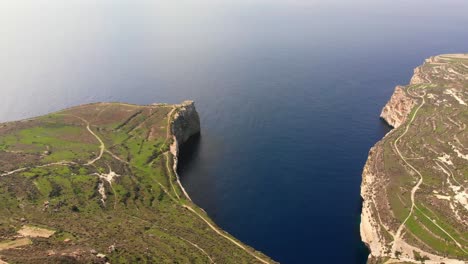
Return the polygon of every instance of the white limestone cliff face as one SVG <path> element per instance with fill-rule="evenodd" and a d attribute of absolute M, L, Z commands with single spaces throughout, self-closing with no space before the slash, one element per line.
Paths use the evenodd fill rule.
<path fill-rule="evenodd" d="M 399 127 L 399 126 L 405 122 L 414 105 L 414 101 L 411 97 L 407 95 L 402 86 L 397 86 L 391 98 L 387 103 L 383 109 L 380 116 L 383 119 L 390 125 L 395 128 Z"/>
<path fill-rule="evenodd" d="M 389 249 L 386 239 L 382 232 L 388 232 L 389 230 L 380 218 L 376 203 L 378 193 L 385 184 L 385 180 L 382 174 L 383 172 L 377 169 L 377 164 L 381 162 L 383 149 L 380 143 L 390 134 L 395 130 L 392 130 L 370 150 L 362 175 L 361 192 L 361 196 L 363 200 L 361 215 L 360 231 L 361 239 L 369 249 L 370 253 L 368 263 L 373 263 L 377 260 L 388 255 Z M 389 100 L 382 110 L 380 117 L 388 123 L 392 128 L 397 128 L 406 121 L 415 103 L 411 97 L 406 93 L 403 86 L 396 86 L 394 92 Z M 418 68 L 416 68 L 412 81 L 417 74 Z"/>
<path fill-rule="evenodd" d="M 379 257 L 383 255 L 385 248 L 382 242 L 382 238 L 379 231 L 377 220 L 373 215 L 372 209 L 374 198 L 373 194 L 375 190 L 372 188 L 376 180 L 376 176 L 372 170 L 372 164 L 374 160 L 375 147 L 371 148 L 371 149 L 362 174 L 361 193 L 363 200 L 361 215 L 360 231 L 361 239 L 367 246 L 371 252 L 371 256 Z"/>
<path fill-rule="evenodd" d="M 172 134 L 175 136 L 179 144 L 183 144 L 192 136 L 200 132 L 200 120 L 193 101 L 185 101 L 177 106 L 176 104 L 176 109 L 174 114 L 172 118 L 171 129 Z"/>
<path fill-rule="evenodd" d="M 384 162 L 383 148 L 386 138 L 391 137 L 395 130 L 393 129 L 381 140 L 374 145 L 369 152 L 367 160 L 362 173 L 361 194 L 363 201 L 361 215 L 360 231 L 361 239 L 371 251 L 367 262 L 368 264 L 385 263 L 420 263 L 415 257 L 414 252 L 429 258 L 423 263 L 430 264 L 438 264 L 442 263 L 451 264 L 459 264 L 468 263 L 462 260 L 452 259 L 442 256 L 434 255 L 426 250 L 415 247 L 403 239 L 398 240 L 399 251 L 401 254 L 399 260 L 388 258 L 395 258 L 391 254 L 391 249 L 395 241 L 395 237 L 396 229 L 388 212 L 391 212 L 390 204 L 386 200 L 381 198 L 386 196 L 385 187 L 389 182 L 389 176 L 383 166 Z M 394 128 L 398 128 L 406 123 L 412 110 L 415 106 L 417 102 L 408 94 L 405 87 L 401 86 L 397 86 L 390 99 L 382 110 L 380 117 Z M 423 67 L 416 67 L 409 85 L 426 84 L 431 84 L 431 76 L 421 70 Z M 436 64 L 441 63 L 441 55 L 427 59 L 425 63 L 432 63 Z M 467 55 L 451 55 L 451 57 L 462 56 Z"/>
<path fill-rule="evenodd" d="M 383 161 L 383 140 L 388 136 L 392 134 L 392 130 L 380 141 L 373 146 L 369 151 L 368 158 L 364 167 L 362 175 L 361 190 L 361 196 L 363 200 L 361 215 L 360 232 L 361 239 L 370 250 L 370 254 L 368 258 L 368 264 L 379 263 L 378 260 L 389 255 L 389 244 L 390 242 L 384 233 L 393 233 L 385 222 L 385 218 L 381 215 L 380 210 L 388 211 L 390 210 L 389 205 L 381 203 L 377 204 L 377 201 L 382 199 L 383 192 L 383 188 L 386 184 L 386 179 L 380 165 Z"/>
<path fill-rule="evenodd" d="M 172 119 L 170 121 L 170 129 L 172 136 L 173 141 L 170 147 L 170 151 L 173 157 L 173 171 L 176 176 L 178 185 L 179 185 L 187 199 L 191 200 L 188 194 L 183 187 L 180 181 L 179 176 L 177 172 L 179 149 L 180 145 L 184 144 L 191 137 L 195 135 L 200 133 L 200 119 L 198 113 L 195 108 L 194 101 L 185 101 L 179 105 L 175 105 L 175 109 L 173 115 L 168 117 Z"/>

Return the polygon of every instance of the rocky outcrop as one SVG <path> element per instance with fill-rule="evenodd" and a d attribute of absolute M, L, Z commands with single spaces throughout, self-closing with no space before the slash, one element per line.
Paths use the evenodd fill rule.
<path fill-rule="evenodd" d="M 175 106 L 176 108 L 175 113 L 173 113 L 172 121 L 171 126 L 171 132 L 175 137 L 179 144 L 183 144 L 192 136 L 196 134 L 200 133 L 200 120 L 193 101 L 184 101 L 183 103 Z"/>
<path fill-rule="evenodd" d="M 388 208 L 377 208 L 377 201 L 382 193 L 378 193 L 383 190 L 381 187 L 386 184 L 384 175 L 384 172 L 378 169 L 380 163 L 383 163 L 383 151 L 382 142 L 395 130 L 391 130 L 384 138 L 371 148 L 362 174 L 361 195 L 363 202 L 361 214 L 360 233 L 361 239 L 371 251 L 368 259 L 368 263 L 379 263 L 381 259 L 387 256 L 389 251 L 388 242 L 383 233 L 388 232 L 389 228 L 382 220 L 378 210 L 391 210 Z M 389 100 L 382 110 L 380 117 L 388 123 L 392 128 L 397 128 L 406 121 L 415 103 L 412 98 L 408 96 L 403 86 L 396 86 L 394 92 Z"/>
<path fill-rule="evenodd" d="M 376 158 L 377 145 L 370 150 L 368 158 L 364 167 L 362 175 L 361 194 L 363 201 L 361 216 L 360 231 L 361 239 L 371 251 L 369 258 L 378 257 L 382 256 L 385 250 L 385 247 L 383 243 L 383 238 L 380 234 L 379 225 L 373 211 L 374 201 L 374 194 L 375 190 L 372 188 L 376 181 L 379 180 L 376 176 L 373 170 L 373 164 Z"/>
<path fill-rule="evenodd" d="M 405 86 L 397 86 L 391 98 L 382 110 L 381 118 L 395 128 L 372 147 L 362 173 L 361 194 L 363 201 L 360 228 L 361 239 L 370 250 L 367 264 L 396 263 L 426 263 L 433 264 L 446 263 L 457 264 L 466 263 L 467 257 L 466 242 L 451 235 L 444 227 L 435 223 L 449 221 L 454 230 L 467 230 L 462 217 L 457 217 L 463 210 L 457 211 L 455 204 L 457 194 L 451 186 L 447 176 L 454 176 L 453 171 L 459 171 L 466 167 L 466 163 L 455 149 L 451 154 L 447 147 L 465 128 L 466 116 L 459 114 L 467 109 L 462 97 L 466 95 L 467 69 L 466 62 L 468 55 L 462 54 L 450 54 L 432 57 L 426 60 L 424 64 L 415 69 L 409 85 Z M 425 206 L 431 212 L 440 216 L 437 220 L 427 215 L 420 209 L 419 205 Z M 425 175 L 430 175 L 436 179 L 442 179 L 441 184 L 434 181 L 425 180 Z M 442 168 L 438 161 L 445 157 L 448 171 Z M 444 232 L 449 238 L 442 239 L 437 232 Z M 439 202 L 441 198 L 451 202 Z M 419 168 L 424 168 L 424 173 L 419 172 Z M 459 91 L 455 96 L 452 91 Z M 448 157 L 453 161 L 446 161 Z M 438 247 L 443 243 L 445 247 Z M 447 178 L 447 183 L 442 181 Z"/>
<path fill-rule="evenodd" d="M 380 117 L 384 120 L 391 126 L 395 128 L 399 127 L 403 123 L 406 121 L 407 117 L 411 111 L 412 107 L 414 106 L 414 102 L 412 98 L 407 95 L 402 86 L 397 86 L 391 98 L 385 106 L 382 111 Z"/>
<path fill-rule="evenodd" d="M 187 199 L 191 201 L 190 197 L 183 187 L 180 181 L 179 176 L 177 172 L 178 160 L 179 149 L 180 145 L 184 144 L 189 138 L 195 135 L 200 133 L 200 120 L 193 101 L 185 101 L 181 104 L 175 106 L 174 111 L 169 114 L 170 129 L 172 136 L 173 141 L 170 147 L 170 151 L 173 157 L 173 172 L 176 176 L 178 185 L 179 185 Z"/>

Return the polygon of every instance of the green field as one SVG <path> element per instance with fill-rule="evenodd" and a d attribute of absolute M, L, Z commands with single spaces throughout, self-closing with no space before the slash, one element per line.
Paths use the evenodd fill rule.
<path fill-rule="evenodd" d="M 0 245 L 10 245 L 0 248 L 0 259 L 9 263 L 128 263 L 275 263 L 266 256 L 243 244 L 220 229 L 183 192 L 172 169 L 174 155 L 168 150 L 173 142 L 171 125 L 173 116 L 183 107 L 176 105 L 161 105 L 141 106 L 113 103 L 101 103 L 80 106 L 29 120 L 0 124 Z M 56 231 L 50 238 L 30 237 L 31 243 L 24 243 L 18 232 L 25 225 L 44 228 Z M 16 240 L 23 243 L 20 250 L 12 246 Z"/>

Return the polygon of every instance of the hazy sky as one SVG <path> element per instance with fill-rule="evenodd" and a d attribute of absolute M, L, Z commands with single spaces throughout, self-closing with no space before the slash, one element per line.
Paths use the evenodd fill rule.
<path fill-rule="evenodd" d="M 50 0 L 46 1 L 30 0 L 2 0 L 0 6 L 0 111 L 8 112 L 20 102 L 33 104 L 35 99 L 43 92 L 45 86 L 51 87 L 49 96 L 58 101 L 75 96 L 77 86 L 91 94 L 99 94 L 95 89 L 103 90 L 114 84 L 100 74 L 132 75 L 135 79 L 143 79 L 148 76 L 133 76 L 152 69 L 153 78 L 164 79 L 177 79 L 180 72 L 194 70 L 201 59 L 207 64 L 220 58 L 233 59 L 239 56 L 251 57 L 290 53 L 291 49 L 304 53 L 324 53 L 341 49 L 360 52 L 386 48 L 405 48 L 405 41 L 417 42 L 428 38 L 436 44 L 444 42 L 446 38 L 431 34 L 465 35 L 467 2 L 463 0 L 412 0 L 359 1 L 275 0 L 173 0 L 169 1 L 77 0 Z M 23 90 L 26 96 L 18 97 L 14 95 L 16 90 Z"/>

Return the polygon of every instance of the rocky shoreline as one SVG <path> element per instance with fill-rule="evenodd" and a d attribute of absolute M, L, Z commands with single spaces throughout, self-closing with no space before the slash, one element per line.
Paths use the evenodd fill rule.
<path fill-rule="evenodd" d="M 407 95 L 402 86 L 396 86 L 395 90 L 390 99 L 387 103 L 382 110 L 380 117 L 390 125 L 394 128 L 398 127 L 406 121 L 407 117 L 411 111 L 411 110 L 415 104 L 412 98 Z"/>
<path fill-rule="evenodd" d="M 389 252 L 385 245 L 385 239 L 380 226 L 384 224 L 379 217 L 372 216 L 379 213 L 375 209 L 375 190 L 372 189 L 372 186 L 382 180 L 379 176 L 374 163 L 381 161 L 382 149 L 381 144 L 387 136 L 406 121 L 415 103 L 411 97 L 407 95 L 403 86 L 396 86 L 394 91 L 390 99 L 383 108 L 380 116 L 386 123 L 394 128 L 370 149 L 367 160 L 363 169 L 361 188 L 361 195 L 363 202 L 361 216 L 360 231 L 361 239 L 370 250 L 369 263 L 375 262 L 377 258 L 384 256 Z M 416 67 L 415 74 L 418 71 Z"/>
<path fill-rule="evenodd" d="M 360 231 L 361 239 L 369 249 L 370 253 L 367 263 L 377 264 L 378 263 L 418 263 L 421 261 L 420 256 L 424 256 L 425 263 L 464 263 L 464 261 L 455 259 L 448 258 L 427 250 L 424 251 L 402 239 L 399 239 L 398 244 L 404 250 L 395 251 L 395 237 L 400 237 L 395 232 L 395 225 L 401 224 L 396 218 L 387 197 L 387 187 L 392 180 L 393 174 L 385 169 L 385 159 L 384 155 L 386 150 L 384 147 L 388 142 L 389 138 L 395 138 L 394 132 L 399 130 L 397 128 L 412 121 L 408 120 L 413 110 L 417 108 L 418 98 L 413 95 L 413 90 L 410 95 L 407 88 L 411 86 L 425 85 L 432 84 L 431 77 L 423 72 L 423 67 L 429 64 L 442 64 L 439 60 L 440 56 L 436 56 L 425 60 L 424 64 L 416 68 L 408 86 L 396 86 L 394 92 L 389 100 L 383 108 L 380 116 L 384 121 L 394 128 L 370 149 L 367 160 L 363 169 L 362 177 L 361 190 L 360 194 L 363 200 L 361 215 Z"/>

